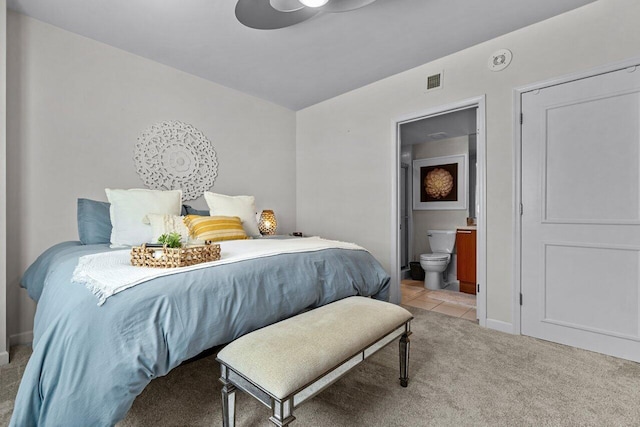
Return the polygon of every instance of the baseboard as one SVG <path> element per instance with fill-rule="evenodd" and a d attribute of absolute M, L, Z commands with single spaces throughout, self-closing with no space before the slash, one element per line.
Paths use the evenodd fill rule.
<path fill-rule="evenodd" d="M 0 352 L 0 367 L 9 363 L 9 353 L 6 351 L 2 351 L 4 352 Z"/>
<path fill-rule="evenodd" d="M 26 331 L 28 332 L 24 332 L 12 335 L 9 338 L 9 347 L 15 345 L 20 345 L 29 344 L 33 342 L 33 331 Z"/>
<path fill-rule="evenodd" d="M 487 328 L 510 334 L 515 334 L 512 323 L 505 322 L 493 319 L 486 319 L 486 326 Z"/>

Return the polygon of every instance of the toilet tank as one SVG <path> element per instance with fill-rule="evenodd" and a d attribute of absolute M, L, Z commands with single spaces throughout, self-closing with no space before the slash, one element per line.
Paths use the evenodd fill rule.
<path fill-rule="evenodd" d="M 430 246 L 433 253 L 452 253 L 455 243 L 456 234 L 455 230 L 428 230 L 428 237 Z"/>

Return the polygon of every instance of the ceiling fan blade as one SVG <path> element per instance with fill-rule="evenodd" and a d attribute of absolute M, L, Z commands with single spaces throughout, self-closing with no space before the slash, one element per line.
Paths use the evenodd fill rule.
<path fill-rule="evenodd" d="M 374 2 L 376 0 L 330 0 L 327 4 L 317 9 L 323 12 L 337 13 L 349 11 L 357 9 L 368 5 Z"/>
<path fill-rule="evenodd" d="M 290 12 L 280 12 L 272 7 L 269 0 L 238 0 L 235 10 L 236 17 L 243 25 L 256 29 L 278 29 L 297 24 L 306 20 L 316 15 L 319 11 L 318 9 L 305 8 Z"/>
<path fill-rule="evenodd" d="M 305 7 L 304 5 L 297 0 L 269 0 L 271 7 L 278 11 L 283 12 L 292 12 L 297 11 Z"/>

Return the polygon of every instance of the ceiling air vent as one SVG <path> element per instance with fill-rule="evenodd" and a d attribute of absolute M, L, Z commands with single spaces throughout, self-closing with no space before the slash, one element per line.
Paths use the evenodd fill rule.
<path fill-rule="evenodd" d="M 427 135 L 428 139 L 433 140 L 439 140 L 446 139 L 448 135 L 447 133 L 443 132 L 435 132 L 437 133 L 432 133 Z"/>
<path fill-rule="evenodd" d="M 443 83 L 443 74 L 441 71 L 440 73 L 432 75 L 427 77 L 427 91 L 429 91 L 441 88 Z"/>

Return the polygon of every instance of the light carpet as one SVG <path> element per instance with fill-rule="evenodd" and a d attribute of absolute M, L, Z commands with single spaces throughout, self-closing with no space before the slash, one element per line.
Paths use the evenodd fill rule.
<path fill-rule="evenodd" d="M 397 343 L 391 344 L 356 368 L 335 384 L 296 410 L 293 426 L 605 426 L 640 425 L 640 364 L 526 337 L 509 335 L 479 327 L 471 322 L 407 306 L 415 317 L 412 327 L 409 388 L 399 387 Z M 136 400 L 126 418 L 118 426 L 202 426 L 221 425 L 220 385 L 218 381 L 218 366 L 212 356 L 175 369 L 165 377 L 155 379 Z M 12 351 L 13 363 L 0 369 L 0 426 L 8 423 L 19 378 L 29 355 L 27 347 L 14 347 Z M 237 394 L 237 426 L 269 426 L 269 409 L 242 393 Z"/>

